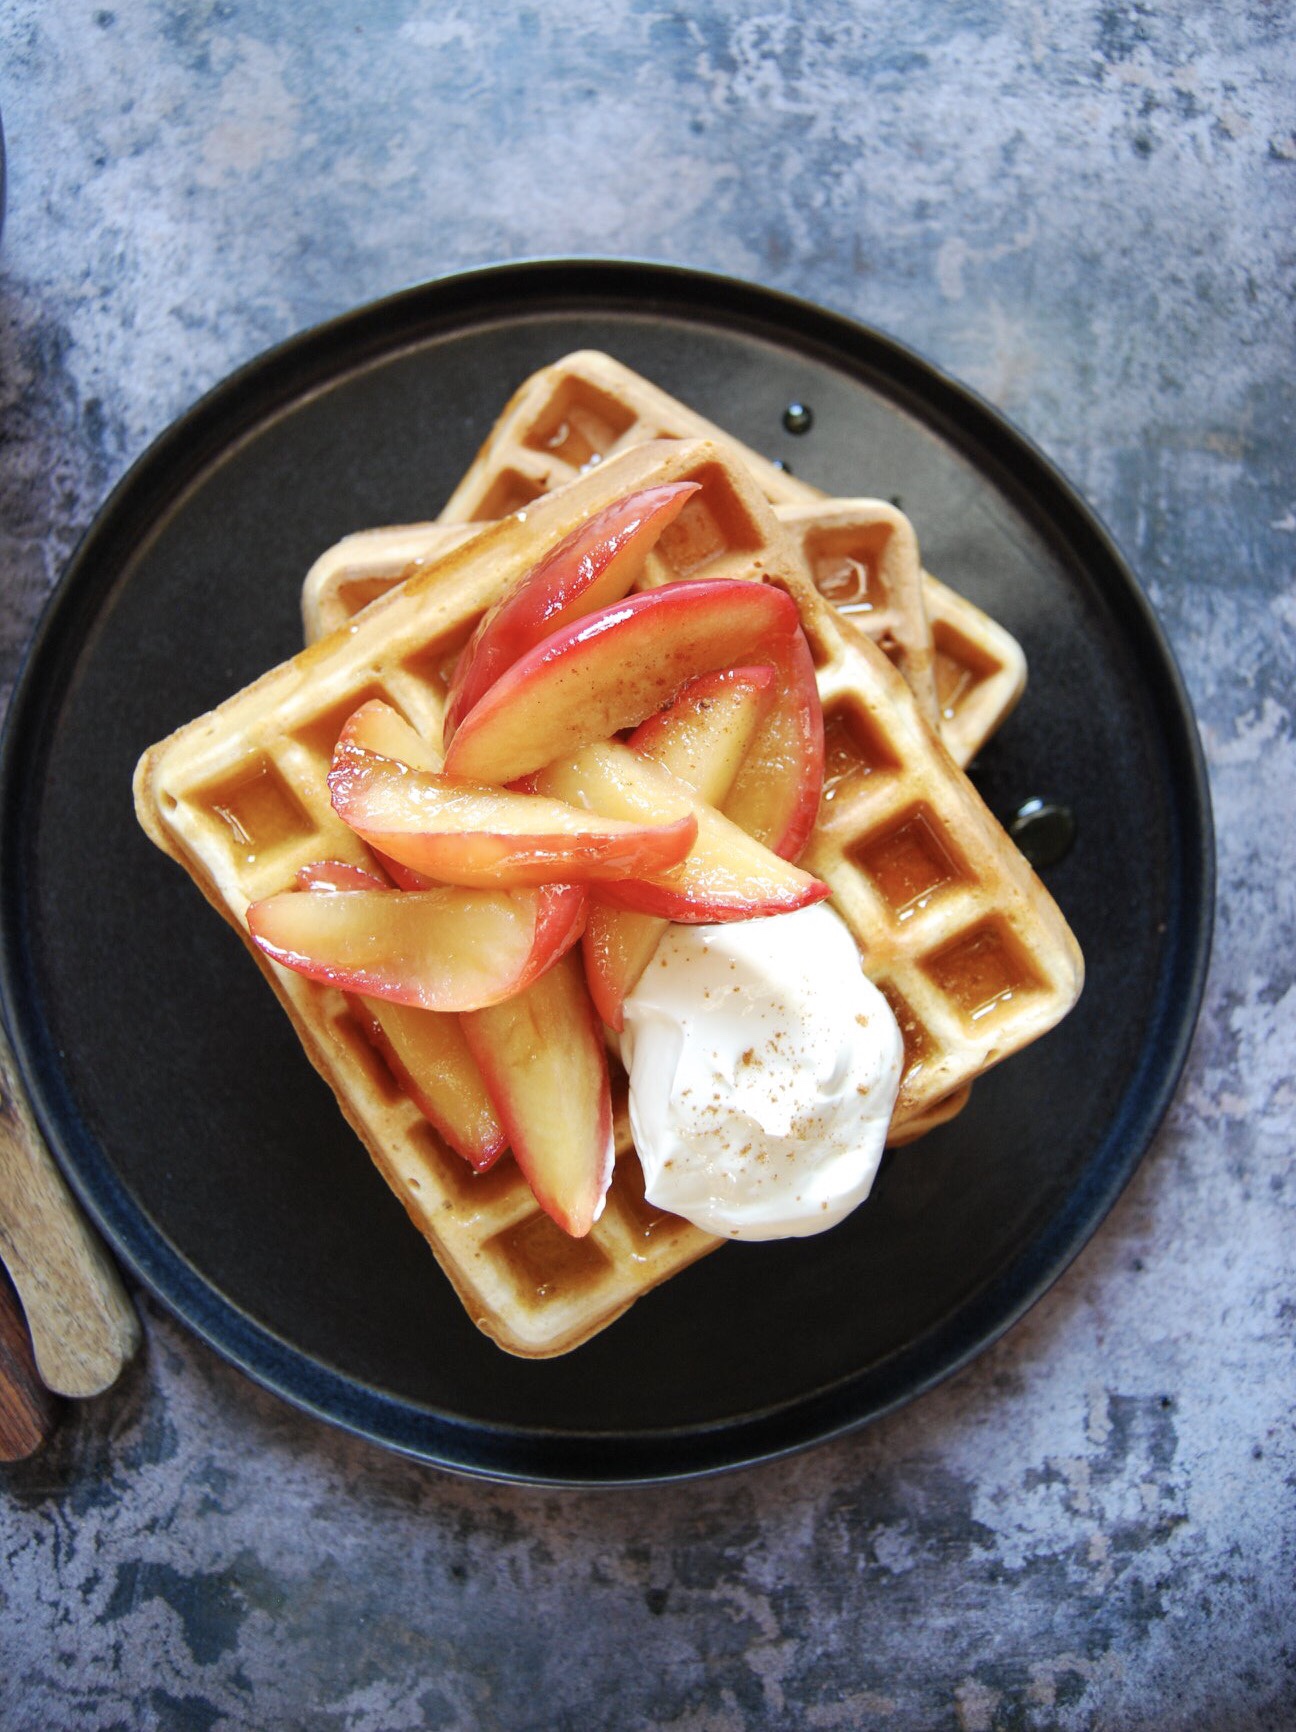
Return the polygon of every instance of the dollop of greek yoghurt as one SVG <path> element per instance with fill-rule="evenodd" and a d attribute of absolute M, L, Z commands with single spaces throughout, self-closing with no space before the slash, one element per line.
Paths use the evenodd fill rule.
<path fill-rule="evenodd" d="M 723 925 L 671 925 L 626 1004 L 621 1052 L 630 1080 L 629 1111 L 649 1201 L 718 1236 L 753 1240 L 814 1234 L 834 1226 L 867 1197 L 880 1162 L 901 1076 L 903 1042 L 890 1006 L 865 975 L 851 934 L 830 908 L 821 904 L 790 914 Z"/>

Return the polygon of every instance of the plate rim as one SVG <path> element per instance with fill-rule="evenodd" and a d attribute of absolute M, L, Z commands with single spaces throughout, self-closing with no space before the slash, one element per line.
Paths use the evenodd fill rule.
<path fill-rule="evenodd" d="M 0 739 L 0 1003 L 28 1098 L 63 1175 L 116 1255 L 170 1313 L 253 1380 L 305 1412 L 388 1449 L 449 1471 L 499 1481 L 576 1487 L 641 1485 L 701 1477 L 772 1460 L 842 1435 L 894 1410 L 958 1372 L 1007 1331 L 1048 1291 L 1097 1231 L 1152 1142 L 1183 1075 L 1204 994 L 1213 932 L 1215 861 L 1209 785 L 1197 723 L 1172 647 L 1136 576 L 1091 505 L 1034 442 L 973 389 L 889 334 L 828 307 L 744 279 L 644 259 L 540 258 L 478 267 L 416 283 L 299 332 L 246 361 L 203 393 L 144 449 L 110 490 L 49 594 L 19 667 Z M 1140 1050 L 1145 1077 L 1131 1082 L 1068 1203 L 1001 1270 L 942 1323 L 862 1373 L 754 1413 L 675 1429 L 610 1432 L 505 1426 L 421 1408 L 323 1364 L 251 1317 L 192 1268 L 110 1171 L 97 1186 L 78 1164 L 76 1121 L 60 1071 L 33 1024 L 34 971 L 18 912 L 24 905 L 23 817 L 37 797 L 36 754 L 23 743 L 45 741 L 63 700 L 63 683 L 40 679 L 83 643 L 81 617 L 96 618 L 107 592 L 95 566 L 126 518 L 179 497 L 216 454 L 293 402 L 380 356 L 394 356 L 434 335 L 524 313 L 633 310 L 768 335 L 774 326 L 839 369 L 885 379 L 888 399 L 909 398 L 944 438 L 992 457 L 1024 505 L 1023 469 L 1035 477 L 1032 500 L 1088 572 L 1105 567 L 1102 598 L 1152 653 L 1149 701 L 1172 786 L 1170 840 L 1179 846 L 1166 887 L 1181 940 L 1160 967 L 1151 1034 Z"/>

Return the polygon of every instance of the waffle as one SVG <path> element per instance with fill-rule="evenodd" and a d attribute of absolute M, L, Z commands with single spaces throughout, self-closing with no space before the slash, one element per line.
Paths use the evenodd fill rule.
<path fill-rule="evenodd" d="M 404 580 L 411 568 L 448 552 L 480 532 L 480 525 L 417 524 L 370 529 L 349 535 L 318 557 L 303 583 L 301 602 L 305 641 L 310 644 L 350 621 L 360 610 Z"/>
<path fill-rule="evenodd" d="M 777 508 L 776 514 L 799 547 L 808 572 L 835 610 L 882 647 L 902 673 L 930 722 L 940 727 L 933 638 L 926 616 L 922 576 L 913 528 L 901 512 L 877 500 L 822 500 L 815 504 Z M 302 610 L 307 643 L 347 622 L 368 603 L 391 590 L 418 567 L 459 545 L 480 526 L 434 522 L 361 532 L 347 537 L 315 561 L 302 588 Z"/>
<path fill-rule="evenodd" d="M 923 575 L 914 528 L 900 510 L 884 502 L 868 499 L 824 499 L 809 504 L 775 508 L 779 520 L 796 541 L 811 580 L 841 621 L 848 620 L 882 649 L 904 678 L 925 717 L 939 730 L 940 712 L 936 690 L 933 635 L 926 613 Z"/>
<path fill-rule="evenodd" d="M 926 624 L 915 536 L 903 514 L 882 502 L 825 500 L 815 504 L 776 507 L 776 516 L 798 544 L 808 572 L 819 580 L 816 586 L 841 598 L 828 604 L 847 634 L 846 620 L 858 613 L 860 628 L 884 649 L 903 675 L 928 720 L 936 722 L 937 706 L 931 636 Z M 302 594 L 303 623 L 308 644 L 349 622 L 359 611 L 480 530 L 481 526 L 431 522 L 361 532 L 348 536 L 318 558 L 307 575 Z M 889 1146 L 909 1143 L 954 1118 L 967 1102 L 971 1085 L 965 1085 L 889 1134 Z"/>
<path fill-rule="evenodd" d="M 1080 957 L 1056 908 L 925 724 L 903 679 L 872 645 L 843 630 L 806 578 L 798 553 L 731 450 L 708 442 L 672 441 L 634 448 L 465 541 L 329 635 L 146 752 L 135 773 L 136 812 L 152 840 L 179 861 L 245 940 L 248 904 L 293 885 L 299 867 L 324 857 L 370 864 L 366 847 L 331 811 L 326 780 L 333 746 L 347 716 L 369 698 L 384 697 L 431 739 L 439 736 L 449 669 L 480 615 L 573 526 L 629 490 L 663 481 L 696 480 L 701 490 L 658 544 L 656 571 L 682 576 L 736 574 L 777 583 L 798 599 L 823 688 L 835 756 L 812 864 L 833 883 L 843 915 L 900 1016 L 907 1052 L 896 1131 L 917 1126 L 974 1075 L 1059 1020 L 1080 987 Z M 271 963 L 247 941 L 315 1063 L 480 1327 L 508 1351 L 538 1358 L 570 1349 L 610 1322 L 635 1300 L 718 1242 L 644 1202 L 638 1160 L 619 1158 L 605 1213 L 586 1239 L 570 1240 L 539 1209 L 511 1160 L 476 1178 L 400 1093 L 341 994 Z M 948 869 L 902 906 L 887 890 L 914 854 Z"/>
<path fill-rule="evenodd" d="M 824 504 L 825 494 L 750 448 L 621 363 L 597 351 L 577 351 L 534 373 L 511 397 L 469 469 L 440 514 L 442 522 L 485 522 L 522 508 L 587 467 L 646 440 L 664 437 L 712 439 L 734 451 L 771 504 L 792 510 Z M 1019 700 L 1026 680 L 1026 658 L 1011 635 L 973 604 L 923 572 L 923 600 L 935 646 L 934 671 L 942 737 L 958 763 L 966 766 Z M 894 510 L 878 502 L 852 502 L 875 505 L 881 514 Z"/>

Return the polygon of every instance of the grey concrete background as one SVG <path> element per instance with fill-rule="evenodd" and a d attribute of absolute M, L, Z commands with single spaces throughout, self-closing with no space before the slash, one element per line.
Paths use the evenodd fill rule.
<path fill-rule="evenodd" d="M 1293 1510 L 1296 753 L 1294 734 L 1293 216 L 1296 212 L 1296 27 L 1286 6 L 985 0 L 794 4 L 567 0 L 567 5 L 263 0 L 5 0 L 0 6 L 0 102 L 9 149 L 9 213 L 0 254 L 0 672 L 6 689 L 44 598 L 112 482 L 174 416 L 240 361 L 315 321 L 431 274 L 533 254 L 644 255 L 724 271 L 801 293 L 890 330 L 981 390 L 1031 434 L 1093 501 L 1132 561 L 1174 644 L 1202 724 L 1219 826 L 1221 887 L 1216 954 L 1204 1017 L 1176 1107 L 1125 1196 L 1076 1265 L 1024 1322 L 959 1378 L 870 1430 L 779 1465 L 670 1490 L 584 1495 L 463 1484 L 337 1435 L 254 1388 L 146 1302 L 147 1353 L 115 1392 L 72 1413 L 43 1457 L 0 1473 L 0 1723 L 7 1728 L 648 1728 L 1275 1728 L 1296 1724 L 1296 1515 Z"/>

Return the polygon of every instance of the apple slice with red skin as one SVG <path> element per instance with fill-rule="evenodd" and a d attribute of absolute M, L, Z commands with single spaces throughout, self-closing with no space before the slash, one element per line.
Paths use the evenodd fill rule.
<path fill-rule="evenodd" d="M 488 1088 L 467 1041 L 458 1016 L 359 995 L 349 997 L 350 1004 L 373 1043 L 381 1053 L 403 1091 L 448 1144 L 478 1172 L 488 1170 L 506 1149 L 509 1140 L 496 1112 Z"/>
<path fill-rule="evenodd" d="M 354 1013 L 405 1093 L 451 1147 L 477 1171 L 486 1171 L 507 1147 L 507 1139 L 456 1015 L 359 995 L 347 995 Z M 384 879 L 364 869 L 336 860 L 313 863 L 300 869 L 296 879 L 300 888 L 325 893 L 390 888 Z"/>
<path fill-rule="evenodd" d="M 563 624 L 615 601 L 626 595 L 642 571 L 645 557 L 700 484 L 680 481 L 637 491 L 604 507 L 559 543 L 482 618 L 460 657 L 451 680 L 444 723 L 444 740 L 449 743 L 462 720 L 510 665 Z"/>
<path fill-rule="evenodd" d="M 611 819 L 543 796 L 466 783 L 434 772 L 414 769 L 350 746 L 336 756 L 329 783 L 334 808 L 351 829 L 383 855 L 443 883 L 482 888 L 594 881 L 656 873 L 681 861 L 697 837 L 696 819 L 682 811 L 667 822 L 648 824 Z"/>
<path fill-rule="evenodd" d="M 822 766 L 822 728 L 812 666 L 808 693 L 801 692 L 795 670 L 809 660 L 795 602 L 779 588 L 750 580 L 698 580 L 670 584 L 634 595 L 557 629 L 504 672 L 461 723 L 448 748 L 445 767 L 448 774 L 475 781 L 508 784 L 592 743 L 639 724 L 674 697 L 688 679 L 720 669 L 752 662 L 769 663 L 778 670 L 781 693 L 792 686 L 814 710 L 802 729 L 789 733 L 788 749 L 770 769 L 790 791 L 785 796 L 789 811 L 799 810 L 805 797 L 799 783 Z M 815 719 L 818 723 L 818 756 L 814 751 Z"/>
<path fill-rule="evenodd" d="M 542 1209 L 569 1235 L 583 1237 L 598 1217 L 612 1175 L 614 1156 L 610 1092 L 605 1042 L 590 1000 L 579 958 L 569 954 L 524 992 L 500 1004 L 461 1017 L 466 1040 L 482 1072 L 518 1164 Z"/>
<path fill-rule="evenodd" d="M 371 699 L 353 713 L 344 726 L 335 749 L 334 762 L 353 751 L 364 752 L 396 761 L 416 769 L 439 773 L 443 767 L 443 753 L 423 737 L 394 707 L 379 699 Z"/>
<path fill-rule="evenodd" d="M 533 778 L 539 791 L 611 816 L 644 822 L 666 822 L 688 811 L 698 821 L 698 840 L 680 865 L 648 877 L 603 882 L 597 887 L 600 900 L 612 905 L 688 923 L 736 921 L 789 912 L 828 897 L 829 887 L 779 856 L 725 818 L 677 777 L 618 741 L 593 744 L 549 766 Z"/>
<path fill-rule="evenodd" d="M 299 889 L 326 892 L 340 892 L 390 889 L 388 880 L 374 873 L 346 862 L 335 860 L 326 860 L 305 865 L 298 870 L 296 880 Z"/>
<path fill-rule="evenodd" d="M 248 926 L 256 945 L 271 959 L 310 978 L 349 992 L 446 1012 L 459 1012 L 495 1003 L 525 989 L 579 939 L 588 909 L 584 892 L 573 885 L 548 885 L 532 890 L 484 891 L 445 886 L 419 892 L 384 889 L 323 893 L 284 892 L 251 905 Z"/>
<path fill-rule="evenodd" d="M 808 842 L 817 817 L 823 788 L 825 753 L 823 719 L 813 658 L 803 632 L 797 631 L 778 670 L 780 692 L 738 771 L 731 789 L 721 806 L 726 817 L 785 859 L 796 861 Z"/>
<path fill-rule="evenodd" d="M 631 748 L 665 767 L 711 804 L 720 805 L 779 696 L 776 670 L 770 665 L 736 666 L 700 676 L 686 684 L 668 706 L 644 721 L 627 740 Z"/>
<path fill-rule="evenodd" d="M 719 806 L 729 792 L 745 756 L 777 697 L 774 669 L 767 667 L 727 669 L 689 682 L 671 705 L 643 723 L 628 740 L 629 746 L 676 775 L 709 803 Z M 641 976 L 669 922 L 661 917 L 607 906 L 592 897 L 582 948 L 591 995 L 602 1020 L 617 1032 L 624 1028 L 624 1000 Z"/>
<path fill-rule="evenodd" d="M 335 748 L 334 765 L 363 751 L 420 769 L 439 772 L 443 763 L 443 753 L 425 739 L 396 709 L 382 700 L 374 699 L 365 703 L 347 720 Z M 393 881 L 403 890 L 420 890 L 434 887 L 434 879 L 375 849 L 381 864 Z"/>

